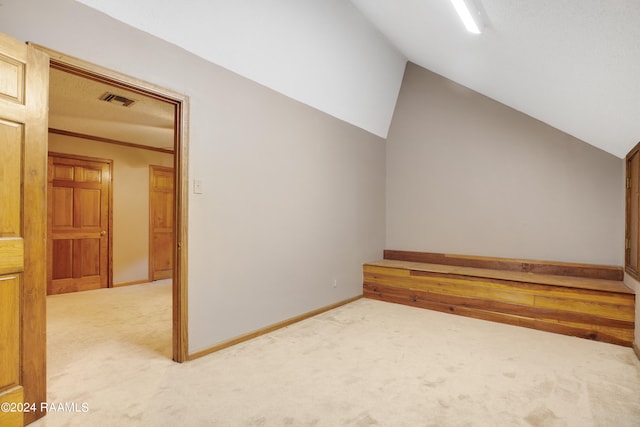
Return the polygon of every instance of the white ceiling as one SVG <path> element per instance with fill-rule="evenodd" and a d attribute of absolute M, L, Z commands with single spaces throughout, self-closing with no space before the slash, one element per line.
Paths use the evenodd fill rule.
<path fill-rule="evenodd" d="M 398 88 L 398 64 L 405 58 L 557 128 L 619 157 L 623 157 L 640 139 L 640 0 L 476 0 L 485 18 L 485 31 L 480 35 L 467 34 L 448 0 L 264 0 L 257 2 L 246 0 L 191 0 L 187 2 L 144 0 L 78 0 L 114 17 L 178 45 L 212 61 L 292 97 L 380 135 L 386 135 Z M 354 15 L 354 7 L 363 14 L 365 20 Z M 362 62 L 353 77 L 348 72 Z M 385 72 L 383 60 L 393 63 Z M 376 97 L 371 96 L 383 86 L 384 90 Z M 361 21 L 365 21 L 375 34 L 365 28 Z M 397 55 L 389 54 L 388 49 L 397 50 Z M 333 104 L 326 99 L 331 96 L 336 100 Z"/>
<path fill-rule="evenodd" d="M 480 36 L 466 33 L 449 0 L 352 0 L 359 10 L 411 61 L 540 120 L 619 157 L 623 157 L 640 139 L 640 1 L 636 0 L 480 0 L 478 9 L 484 9 L 485 31 Z"/>
<path fill-rule="evenodd" d="M 174 138 L 174 108 L 172 104 L 137 93 L 55 69 L 50 70 L 49 127 L 55 129 L 109 139 L 122 142 L 173 150 Z M 127 107 L 113 103 L 106 102 L 100 99 L 107 92 L 136 101 Z"/>

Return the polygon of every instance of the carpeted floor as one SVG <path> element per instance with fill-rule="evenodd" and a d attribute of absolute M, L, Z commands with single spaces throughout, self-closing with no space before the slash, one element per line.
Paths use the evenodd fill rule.
<path fill-rule="evenodd" d="M 79 413 L 52 412 L 32 426 L 489 426 L 640 426 L 640 363 L 629 348 L 365 299 L 183 365 L 171 362 L 171 283 L 166 282 L 48 297 L 48 402 L 78 403 Z"/>

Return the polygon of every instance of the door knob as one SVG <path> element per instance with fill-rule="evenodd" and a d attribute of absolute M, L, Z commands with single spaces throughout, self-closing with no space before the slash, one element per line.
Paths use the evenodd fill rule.
<path fill-rule="evenodd" d="M 102 236 L 106 235 L 107 232 L 104 230 L 103 229 L 100 233 L 101 237 Z"/>

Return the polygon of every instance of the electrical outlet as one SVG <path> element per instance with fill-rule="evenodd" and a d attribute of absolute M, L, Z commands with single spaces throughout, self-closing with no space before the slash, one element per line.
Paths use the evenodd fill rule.
<path fill-rule="evenodd" d="M 333 288 L 336 288 L 337 286 L 337 279 L 334 279 L 333 282 Z"/>

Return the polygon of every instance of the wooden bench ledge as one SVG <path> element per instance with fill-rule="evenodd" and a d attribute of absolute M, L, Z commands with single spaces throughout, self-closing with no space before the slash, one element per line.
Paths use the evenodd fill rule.
<path fill-rule="evenodd" d="M 618 267 L 498 258 L 472 257 L 460 255 L 395 251 L 386 251 L 384 260 L 364 264 L 363 279 L 363 293 L 365 297 L 486 320 L 494 321 L 626 346 L 631 346 L 634 340 L 635 318 L 635 294 L 622 281 L 622 269 Z"/>
<path fill-rule="evenodd" d="M 582 277 L 619 281 L 623 281 L 623 271 L 621 267 L 614 266 L 548 261 L 491 257 L 408 251 L 392 250 L 386 249 L 384 253 L 384 259 L 392 260 L 444 265 L 490 269 L 504 271 L 529 272 L 533 273 L 565 276 Z"/>
<path fill-rule="evenodd" d="M 513 281 L 514 282 L 530 283 L 563 287 L 594 290 L 627 294 L 634 294 L 635 292 L 620 281 L 579 277 L 523 272 L 459 266 L 391 260 L 386 259 L 374 262 L 366 263 L 365 266 L 370 266 L 405 269 L 418 272 L 435 273 Z"/>

